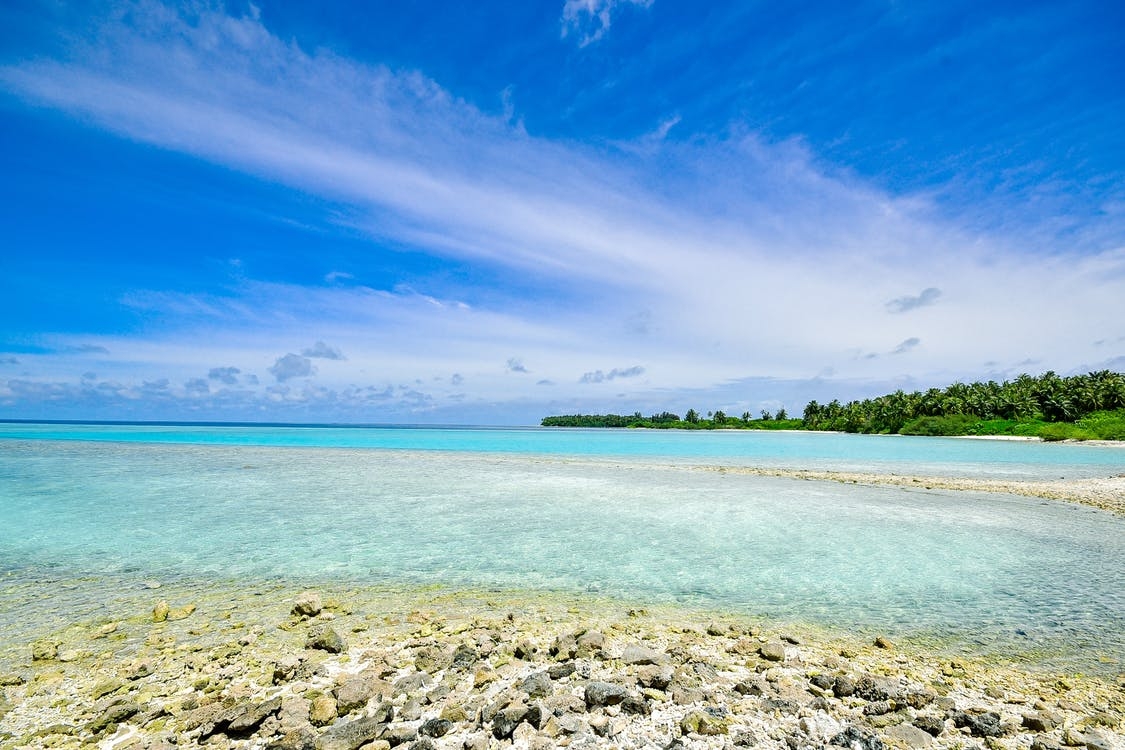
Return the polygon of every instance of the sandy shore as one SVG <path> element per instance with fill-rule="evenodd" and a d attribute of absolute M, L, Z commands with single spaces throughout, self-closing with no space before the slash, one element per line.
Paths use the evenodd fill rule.
<path fill-rule="evenodd" d="M 918 748 L 1044 750 L 1066 746 L 1111 750 L 1125 747 L 1125 678 L 1099 678 L 1044 673 L 936 653 L 914 644 L 844 638 L 798 627 L 779 628 L 744 619 L 671 610 L 629 609 L 618 602 L 545 595 L 522 597 L 497 593 L 347 590 L 308 592 L 282 589 L 184 594 L 167 587 L 116 616 L 76 623 L 26 646 L 19 661 L 0 674 L 0 745 L 6 748 L 255 748 L 329 750 L 403 748 L 762 748 L 772 750 Z"/>
<path fill-rule="evenodd" d="M 873 485 L 885 485 L 915 488 L 1005 493 L 1078 503 L 1098 508 L 1120 515 L 1125 515 L 1125 475 L 1111 477 L 1048 481 L 1026 480 L 1003 480 L 968 478 L 920 476 L 874 473 L 752 467 L 704 466 L 697 469 L 742 474 Z"/>

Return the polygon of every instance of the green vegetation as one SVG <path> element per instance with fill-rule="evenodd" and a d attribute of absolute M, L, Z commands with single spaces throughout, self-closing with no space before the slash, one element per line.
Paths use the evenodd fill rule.
<path fill-rule="evenodd" d="M 691 408 L 683 418 L 668 412 L 645 417 L 638 412 L 631 415 L 574 415 L 543 418 L 542 426 L 704 429 L 791 429 L 826 430 L 859 433 L 946 436 L 973 435 L 1010 435 L 1040 437 L 1045 440 L 1125 440 L 1125 373 L 1102 371 L 1066 378 L 1051 372 L 1038 376 L 1021 375 L 1013 381 L 963 384 L 908 393 L 900 390 L 880 397 L 842 404 L 835 400 L 823 406 L 814 400 L 806 405 L 801 419 L 790 419 L 783 408 L 775 416 L 763 411 L 756 420 L 746 411 L 739 417 L 728 416 L 721 410 L 710 411 L 705 418 Z"/>
<path fill-rule="evenodd" d="M 603 415 L 576 415 L 550 416 L 543 419 L 540 424 L 546 427 L 582 427 L 591 428 L 602 427 L 705 430 L 718 429 L 763 429 L 768 430 L 803 429 L 802 419 L 774 418 L 763 412 L 764 418 L 753 420 L 747 412 L 740 418 L 730 417 L 721 411 L 710 412 L 705 419 L 692 409 L 681 419 L 678 415 L 667 412 L 647 417 L 638 412 L 628 416 L 611 414 Z"/>

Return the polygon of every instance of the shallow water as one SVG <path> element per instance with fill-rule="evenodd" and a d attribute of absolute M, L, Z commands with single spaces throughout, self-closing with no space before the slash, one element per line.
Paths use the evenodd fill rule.
<path fill-rule="evenodd" d="M 220 579 L 248 585 L 270 581 L 473 587 L 596 593 L 644 602 L 669 603 L 955 642 L 990 653 L 1038 654 L 1045 662 L 1113 671 L 1125 664 L 1125 519 L 1090 508 L 1005 495 L 861 486 L 693 470 L 698 456 L 678 464 L 649 456 L 600 458 L 582 454 L 284 447 L 137 442 L 73 442 L 39 439 L 0 441 L 0 569 L 9 599 L 0 603 L 0 632 L 27 632 L 29 618 L 58 626 L 60 613 L 29 589 L 66 587 L 66 608 L 84 612 L 117 581 Z"/>

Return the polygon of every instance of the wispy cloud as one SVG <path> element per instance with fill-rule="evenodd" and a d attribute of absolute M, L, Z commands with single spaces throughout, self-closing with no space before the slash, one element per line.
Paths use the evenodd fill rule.
<path fill-rule="evenodd" d="M 319 358 L 333 360 L 344 360 L 346 359 L 339 349 L 328 345 L 322 341 L 318 341 L 312 346 L 301 351 L 302 356 L 310 358 Z"/>
<path fill-rule="evenodd" d="M 935 287 L 928 287 L 915 297 L 909 295 L 896 298 L 887 302 L 886 306 L 889 311 L 893 313 L 903 313 L 911 310 L 930 305 L 935 304 L 942 294 L 941 290 Z"/>
<path fill-rule="evenodd" d="M 891 353 L 896 355 L 906 353 L 917 347 L 922 341 L 916 337 L 911 337 L 901 342 Z"/>
<path fill-rule="evenodd" d="M 491 403 L 540 398 L 523 363 L 533 361 L 536 378 L 559 400 L 594 393 L 586 384 L 616 380 L 634 393 L 668 395 L 766 376 L 801 382 L 823 371 L 842 382 L 887 380 L 908 360 L 914 372 L 939 381 L 989 362 L 1040 361 L 1059 370 L 1118 355 L 1087 343 L 1125 336 L 1125 246 L 1068 254 L 1059 239 L 1041 235 L 1029 248 L 1015 232 L 990 235 L 946 217 L 923 195 L 894 195 L 830 165 L 798 138 L 776 141 L 738 122 L 683 138 L 641 137 L 643 149 L 619 143 L 555 141 L 523 130 L 509 113 L 494 117 L 459 99 L 423 74 L 364 63 L 274 36 L 256 16 L 229 16 L 207 5 L 172 8 L 142 1 L 129 16 L 113 17 L 62 56 L 43 56 L 0 68 L 0 88 L 32 105 L 51 108 L 129 140 L 194 157 L 343 206 L 333 219 L 376 240 L 484 270 L 499 281 L 486 290 L 462 290 L 443 273 L 378 290 L 342 271 L 318 272 L 315 285 L 268 283 L 243 274 L 219 291 L 192 293 L 137 288 L 123 294 L 124 306 L 163 321 L 159 334 L 60 340 L 22 359 L 39 361 L 37 375 L 8 386 L 9 398 L 65 398 L 55 386 L 77 368 L 65 356 L 100 353 L 101 388 L 141 395 L 141 383 L 164 383 L 169 394 L 218 361 L 240 374 L 246 404 L 389 404 L 388 385 L 459 373 L 414 401 L 418 409 L 456 395 Z M 615 13 L 631 3 L 591 0 L 564 5 L 572 37 L 585 44 L 603 37 Z M 582 371 L 574 362 L 645 361 L 646 368 Z M 891 340 L 910 358 L 866 357 L 856 352 L 885 352 Z M 688 124 L 672 116 L 655 135 L 679 134 Z M 318 343 L 292 354 L 294 329 Z M 209 397 L 235 399 L 234 388 L 215 388 Z M 1041 299 L 1067 299 L 1066 306 L 1043 306 Z M 237 385 L 208 372 L 212 384 Z M 889 315 L 925 308 L 925 315 Z"/>
<path fill-rule="evenodd" d="M 648 8 L 654 0 L 566 0 L 562 14 L 562 25 L 561 34 L 562 38 L 576 37 L 580 47 L 584 47 L 603 38 L 610 29 L 612 17 L 619 7 L 631 5 Z"/>
<path fill-rule="evenodd" d="M 585 384 L 607 382 L 622 378 L 632 378 L 644 374 L 645 368 L 638 365 L 627 368 L 620 369 L 614 368 L 607 373 L 599 370 L 584 373 L 578 381 Z"/>
<path fill-rule="evenodd" d="M 239 368 L 235 367 L 218 367 L 209 369 L 208 377 L 213 380 L 216 380 L 224 384 L 229 385 L 237 384 L 238 380 L 238 376 L 241 372 Z"/>

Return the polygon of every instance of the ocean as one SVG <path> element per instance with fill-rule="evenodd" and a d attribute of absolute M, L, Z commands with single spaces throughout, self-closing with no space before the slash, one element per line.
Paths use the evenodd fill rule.
<path fill-rule="evenodd" d="M 0 659 L 26 646 L 27 639 L 77 619 L 107 617 L 107 607 L 144 606 L 154 587 L 222 587 L 234 593 L 268 585 L 422 587 L 601 597 L 636 604 L 722 612 L 853 632 L 868 632 L 1083 671 L 1121 671 L 1125 666 L 1125 518 L 1079 505 L 992 493 L 846 484 L 725 472 L 724 467 L 771 467 L 1010 479 L 1049 479 L 1109 476 L 1125 472 L 1125 449 L 1111 446 L 801 433 L 465 428 L 378 428 L 185 425 L 77 425 L 0 423 Z"/>

